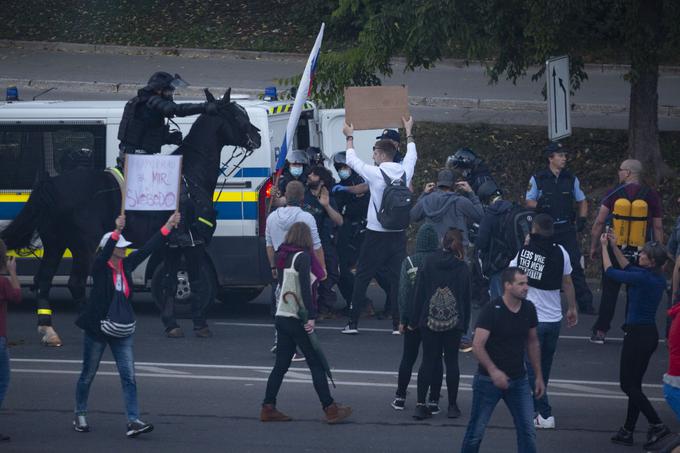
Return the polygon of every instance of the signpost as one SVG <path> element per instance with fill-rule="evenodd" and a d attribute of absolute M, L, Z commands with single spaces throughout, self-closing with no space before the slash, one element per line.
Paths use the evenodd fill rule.
<path fill-rule="evenodd" d="M 555 141 L 571 135 L 570 102 L 569 90 L 570 86 L 569 63 L 569 56 L 562 56 L 549 59 L 546 63 L 547 68 L 546 72 L 548 111 L 548 118 L 549 140 Z"/>

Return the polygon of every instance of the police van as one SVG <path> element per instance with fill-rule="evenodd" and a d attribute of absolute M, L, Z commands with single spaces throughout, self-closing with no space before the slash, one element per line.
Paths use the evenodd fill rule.
<path fill-rule="evenodd" d="M 220 174 L 214 196 L 215 207 L 218 212 L 216 231 L 208 249 L 206 270 L 210 284 L 209 293 L 226 302 L 243 301 L 254 299 L 272 280 L 264 244 L 265 222 L 275 167 L 294 101 L 249 100 L 245 95 L 231 97 L 246 109 L 252 123 L 261 130 L 262 143 L 228 179 Z M 115 166 L 119 143 L 117 135 L 125 101 L 33 101 L 0 103 L 0 229 L 15 217 L 29 197 L 32 188 L 38 179 L 56 175 L 67 170 L 68 153 L 83 149 L 94 168 L 102 169 Z M 309 101 L 304 106 L 293 141 L 293 149 L 304 149 L 311 145 L 321 148 L 327 158 L 346 148 L 343 133 L 344 109 L 321 110 Z M 133 278 L 136 287 L 154 290 L 160 287 L 153 284 L 154 272 L 160 271 L 160 256 L 153 256 L 135 271 Z M 19 256 L 17 268 L 22 284 L 31 284 L 41 254 L 39 249 L 29 256 Z M 355 131 L 356 148 L 365 161 L 371 161 L 371 147 L 380 131 Z M 53 282 L 54 286 L 65 286 L 70 272 L 70 254 L 68 249 Z M 185 272 L 179 272 L 177 299 L 187 301 L 190 291 Z M 197 116 L 172 119 L 185 136 Z M 222 151 L 221 162 L 227 162 L 233 154 L 245 151 L 226 146 Z M 162 152 L 170 153 L 175 146 L 164 146 Z"/>

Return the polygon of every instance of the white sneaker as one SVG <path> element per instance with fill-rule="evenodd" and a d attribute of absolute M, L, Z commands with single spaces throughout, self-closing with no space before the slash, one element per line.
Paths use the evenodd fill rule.
<path fill-rule="evenodd" d="M 550 416 L 547 418 L 543 418 L 539 413 L 534 419 L 534 424 L 535 428 L 540 429 L 555 429 L 555 420 L 554 416 Z"/>
<path fill-rule="evenodd" d="M 401 333 L 398 329 L 394 329 L 392 332 L 392 335 L 401 335 Z"/>
<path fill-rule="evenodd" d="M 350 323 L 349 322 L 341 332 L 342 334 L 351 335 L 355 335 L 359 333 L 359 332 L 356 326 L 354 326 Z"/>

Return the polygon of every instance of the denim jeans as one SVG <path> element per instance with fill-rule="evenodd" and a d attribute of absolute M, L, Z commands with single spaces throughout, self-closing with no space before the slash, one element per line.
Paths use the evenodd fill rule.
<path fill-rule="evenodd" d="M 461 453 L 475 453 L 479 451 L 484 432 L 490 418 L 498 402 L 503 399 L 513 418 L 517 436 L 517 453 L 536 453 L 535 436 L 535 430 L 533 422 L 533 412 L 531 392 L 527 376 L 509 381 L 509 389 L 505 390 L 498 389 L 493 383 L 490 377 L 476 374 L 473 381 L 473 398 L 470 419 L 463 442 Z"/>
<path fill-rule="evenodd" d="M 489 292 L 490 300 L 493 300 L 502 297 L 503 293 L 503 287 L 501 279 L 502 271 L 497 273 L 492 274 L 489 278 Z"/>
<path fill-rule="evenodd" d="M 84 338 L 83 359 L 83 367 L 76 388 L 76 413 L 87 413 L 87 405 L 90 387 L 98 369 L 104 351 L 108 343 L 114 357 L 121 381 L 127 417 L 130 422 L 139 419 L 139 414 L 134 366 L 133 347 L 133 335 L 122 338 L 107 337 L 101 340 L 85 332 Z"/>
<path fill-rule="evenodd" d="M 9 383 L 10 379 L 10 363 L 6 337 L 0 337 L 0 408 L 4 400 Z"/>
<path fill-rule="evenodd" d="M 540 357 L 541 369 L 546 390 L 543 396 L 539 399 L 534 399 L 534 410 L 544 418 L 552 417 L 552 409 L 549 403 L 547 391 L 552 364 L 558 341 L 561 327 L 561 321 L 559 322 L 539 322 L 537 326 L 537 334 L 540 346 Z M 533 392 L 535 381 L 533 369 L 527 357 L 526 364 L 528 379 Z"/>
<path fill-rule="evenodd" d="M 680 388 L 672 386 L 664 382 L 663 391 L 665 399 L 668 404 L 674 412 L 679 421 L 680 419 Z"/>

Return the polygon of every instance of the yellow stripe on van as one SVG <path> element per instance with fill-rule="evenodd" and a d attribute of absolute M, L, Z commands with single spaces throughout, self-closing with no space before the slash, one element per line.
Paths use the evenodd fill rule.
<path fill-rule="evenodd" d="M 215 192 L 213 198 L 213 202 L 258 202 L 258 193 L 256 192 Z"/>
<path fill-rule="evenodd" d="M 0 202 L 26 202 L 31 194 L 29 193 L 0 193 Z"/>

